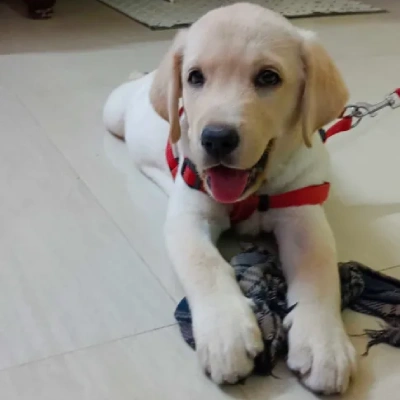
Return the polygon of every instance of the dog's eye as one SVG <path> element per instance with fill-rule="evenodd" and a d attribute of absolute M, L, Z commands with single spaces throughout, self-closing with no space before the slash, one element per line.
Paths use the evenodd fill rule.
<path fill-rule="evenodd" d="M 258 88 L 265 88 L 272 87 L 276 86 L 281 83 L 281 78 L 278 73 L 273 70 L 269 69 L 264 69 L 259 72 L 254 79 L 254 85 Z"/>
<path fill-rule="evenodd" d="M 195 87 L 199 87 L 203 86 L 205 82 L 205 78 L 201 70 L 199 69 L 194 69 L 189 72 L 188 79 L 189 84 Z"/>

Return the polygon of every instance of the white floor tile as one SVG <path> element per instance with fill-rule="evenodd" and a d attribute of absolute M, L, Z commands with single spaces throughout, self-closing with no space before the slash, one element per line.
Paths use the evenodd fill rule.
<path fill-rule="evenodd" d="M 14 54 L 3 58 L 3 66 L 7 71 L 8 80 L 4 84 L 11 90 L 15 91 L 43 128 L 49 138 L 61 152 L 127 236 L 131 244 L 152 269 L 171 295 L 177 300 L 184 294 L 170 265 L 165 251 L 162 230 L 166 207 L 166 198 L 157 187 L 136 171 L 131 163 L 124 145 L 105 131 L 102 122 L 102 108 L 107 97 L 114 87 L 126 79 L 134 67 L 136 58 L 149 58 L 145 56 L 147 47 L 142 45 L 137 49 L 140 55 L 132 56 L 134 52 L 131 46 L 116 56 L 114 51 L 108 50 L 86 54 L 80 53 L 66 54 Z M 30 76 L 24 76 L 26 62 L 30 65 Z M 154 54 L 162 54 L 166 47 L 166 42 L 162 50 L 153 51 Z M 123 72 L 113 67 L 114 63 L 123 67 Z M 109 64 L 103 60 L 112 60 Z"/>
<path fill-rule="evenodd" d="M 0 179 L 2 187 L 0 198 L 0 369 L 83 347 L 172 324 L 173 303 L 158 282 L 136 254 L 120 231 L 55 147 L 51 144 L 27 109 L 11 94 L 0 88 L 0 108 L 1 132 L 3 144 L 0 148 Z"/>
<path fill-rule="evenodd" d="M 198 400 L 211 399 L 215 400 L 246 399 L 240 386 L 221 389 L 208 380 L 198 368 L 194 352 L 180 340 L 177 327 L 156 331 L 130 339 L 123 340 L 53 358 L 36 363 L 0 372 L 0 392 L 5 400 L 128 400 L 162 399 L 167 400 Z"/>
<path fill-rule="evenodd" d="M 398 17 L 390 13 L 353 16 L 342 16 L 338 18 L 333 17 L 309 18 L 294 20 L 294 23 L 302 28 L 314 30 L 323 41 L 330 52 L 336 59 L 347 58 L 369 57 L 392 54 L 397 54 L 397 34 L 400 24 Z"/>

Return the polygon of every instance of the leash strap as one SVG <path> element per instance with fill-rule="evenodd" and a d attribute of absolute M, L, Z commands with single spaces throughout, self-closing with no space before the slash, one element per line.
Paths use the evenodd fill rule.
<path fill-rule="evenodd" d="M 346 106 L 341 115 L 339 120 L 326 130 L 322 129 L 319 130 L 321 137 L 324 142 L 331 137 L 341 132 L 347 131 L 357 126 L 365 116 L 375 117 L 378 111 L 382 110 L 383 108 L 390 107 L 393 109 L 400 107 L 400 88 L 397 88 L 383 99 L 383 100 L 375 104 L 364 102 L 360 102 Z"/>

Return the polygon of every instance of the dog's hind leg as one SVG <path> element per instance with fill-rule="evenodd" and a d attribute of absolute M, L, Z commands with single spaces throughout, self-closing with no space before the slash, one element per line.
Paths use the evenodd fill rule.
<path fill-rule="evenodd" d="M 119 138 L 124 139 L 125 133 L 125 111 L 131 97 L 136 87 L 136 80 L 144 75 L 138 72 L 135 72 L 130 75 L 129 81 L 121 85 L 112 91 L 107 100 L 103 109 L 103 121 L 107 130 Z"/>

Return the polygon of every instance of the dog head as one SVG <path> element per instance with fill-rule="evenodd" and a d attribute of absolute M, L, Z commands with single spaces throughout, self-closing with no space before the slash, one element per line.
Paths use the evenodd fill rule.
<path fill-rule="evenodd" d="M 219 202 L 228 203 L 239 201 L 257 190 L 266 178 L 270 155 L 276 151 L 274 144 L 285 143 L 294 148 L 301 145 L 311 146 L 312 133 L 339 115 L 347 100 L 347 90 L 339 73 L 332 60 L 312 33 L 297 29 L 283 17 L 271 11 L 256 5 L 240 3 L 211 11 L 201 18 L 188 29 L 179 33 L 156 73 L 150 96 L 153 105 L 158 114 L 170 123 L 170 141 L 177 142 L 181 135 L 178 112 L 179 100 L 182 99 L 189 128 L 187 133 L 190 156 L 194 162 L 208 192 Z"/>

